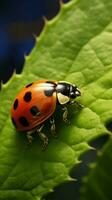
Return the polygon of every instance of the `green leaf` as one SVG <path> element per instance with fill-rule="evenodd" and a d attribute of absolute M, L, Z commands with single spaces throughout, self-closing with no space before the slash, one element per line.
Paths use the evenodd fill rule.
<path fill-rule="evenodd" d="M 92 165 L 92 169 L 89 174 L 87 178 L 86 176 L 84 187 L 83 185 L 82 192 L 82 199 L 89 200 L 89 199 L 94 200 L 94 199 L 103 200 L 112 199 L 112 190 L 111 192 L 112 181 L 111 176 L 112 178 L 112 153 L 111 155 L 112 149 L 112 140 L 110 140 L 105 146 L 102 152 L 100 152 L 100 153 L 97 164 Z"/>
<path fill-rule="evenodd" d="M 70 180 L 69 173 L 70 169 L 76 164 L 79 163 L 79 156 L 86 151 L 91 148 L 88 144 L 89 141 L 94 139 L 99 136 L 110 132 L 105 128 L 105 124 L 112 117 L 112 109 L 110 109 L 112 104 L 112 77 L 111 79 L 112 68 L 112 0 L 96 0 L 92 1 L 88 0 L 83 0 L 77 1 L 73 0 L 70 4 L 62 5 L 60 13 L 54 20 L 47 22 L 43 32 L 37 42 L 30 56 L 26 58 L 24 69 L 21 75 L 14 74 L 10 81 L 7 84 L 3 85 L 0 95 L 0 142 L 1 146 L 0 157 L 0 200 L 11 200 L 15 199 L 20 200 L 26 199 L 31 200 L 40 200 L 43 195 L 53 190 L 53 187 L 65 181 Z M 74 107 L 70 109 L 70 113 L 71 125 L 67 125 L 63 123 L 59 110 L 56 114 L 56 123 L 58 139 L 51 138 L 49 126 L 47 124 L 44 132 L 49 136 L 49 144 L 47 150 L 42 153 L 40 139 L 36 135 L 31 146 L 28 146 L 25 134 L 17 133 L 11 122 L 10 115 L 10 110 L 14 97 L 23 86 L 38 79 L 63 80 L 69 81 L 78 85 L 82 92 L 82 96 L 79 100 L 85 107 L 81 110 L 76 110 Z"/>

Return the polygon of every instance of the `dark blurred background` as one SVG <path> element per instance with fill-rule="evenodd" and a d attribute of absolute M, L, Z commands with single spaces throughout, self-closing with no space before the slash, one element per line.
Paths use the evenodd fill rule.
<path fill-rule="evenodd" d="M 59 12 L 60 8 L 60 0 L 11 0 L 9 1 L 5 0 L 1 0 L 0 3 L 0 81 L 7 82 L 9 78 L 10 78 L 15 68 L 16 73 L 21 73 L 22 69 L 24 65 L 24 55 L 28 55 L 31 51 L 35 44 L 35 40 L 33 35 L 39 36 L 44 26 L 43 16 L 49 20 L 53 18 Z M 88 173 L 88 163 L 96 160 L 97 156 L 97 152 L 92 150 L 81 157 L 82 163 L 78 166 L 73 169 L 70 173 L 72 177 L 77 179 L 77 182 L 73 182 L 65 183 L 55 188 L 54 192 L 49 194 L 43 198 L 46 200 L 79 200 L 81 183 L 82 177 Z M 105 142 L 109 138 L 105 137 L 104 137 L 98 139 L 93 143 L 91 145 L 99 150 Z M 63 0 L 63 3 L 66 3 L 71 0 Z"/>
<path fill-rule="evenodd" d="M 59 12 L 60 8 L 60 1 L 58 0 L 9 0 L 11 1 L 5 0 L 1 0 L 0 3 L 0 78 L 4 83 L 8 80 L 12 73 L 15 68 L 17 73 L 20 73 L 23 67 L 24 63 L 24 56 L 25 54 L 29 54 L 33 47 L 35 43 L 34 35 L 38 36 L 42 30 L 44 26 L 44 22 L 43 17 L 44 16 L 49 20 L 51 19 Z M 70 0 L 63 0 L 64 3 L 66 3 Z"/>

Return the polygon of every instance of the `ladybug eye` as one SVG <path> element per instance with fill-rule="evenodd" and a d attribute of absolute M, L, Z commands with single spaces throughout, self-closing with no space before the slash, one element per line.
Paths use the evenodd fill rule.
<path fill-rule="evenodd" d="M 76 98 L 76 97 L 81 95 L 81 93 L 77 88 L 76 90 L 71 92 L 70 94 L 70 98 Z"/>
<path fill-rule="evenodd" d="M 81 92 L 77 89 L 75 93 L 76 96 L 81 96 Z"/>
<path fill-rule="evenodd" d="M 75 98 L 76 97 L 75 93 L 71 92 L 70 94 L 70 98 Z"/>

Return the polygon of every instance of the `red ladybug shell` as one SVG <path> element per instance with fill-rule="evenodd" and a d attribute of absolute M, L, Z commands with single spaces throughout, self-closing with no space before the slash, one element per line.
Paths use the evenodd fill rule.
<path fill-rule="evenodd" d="M 56 107 L 56 103 L 57 99 L 55 90 L 56 83 L 45 80 L 39 80 L 41 81 L 37 81 L 28 85 L 19 92 L 14 101 L 13 106 L 11 110 L 11 113 L 12 121 L 18 131 L 27 131 L 32 129 L 43 122 L 51 116 L 54 112 Z"/>

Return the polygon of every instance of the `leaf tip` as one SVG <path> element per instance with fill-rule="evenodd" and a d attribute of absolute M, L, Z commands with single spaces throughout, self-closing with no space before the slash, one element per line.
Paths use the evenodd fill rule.
<path fill-rule="evenodd" d="M 30 55 L 24 54 L 24 58 L 26 62 L 28 59 L 29 61 Z"/>
<path fill-rule="evenodd" d="M 77 180 L 77 179 L 70 176 L 68 176 L 68 181 L 72 182 L 76 182 Z"/>
<path fill-rule="evenodd" d="M 44 24 L 45 26 L 48 22 L 48 19 L 44 16 L 43 15 Z"/>
<path fill-rule="evenodd" d="M 89 146 L 89 150 L 93 150 L 96 151 L 96 148 L 91 146 Z"/>

